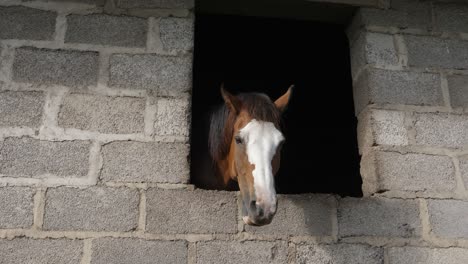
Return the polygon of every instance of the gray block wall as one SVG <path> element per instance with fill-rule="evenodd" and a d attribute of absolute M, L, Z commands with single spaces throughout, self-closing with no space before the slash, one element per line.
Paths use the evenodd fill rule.
<path fill-rule="evenodd" d="M 392 0 L 387 9 L 360 8 L 348 28 L 356 112 L 359 119 L 358 135 L 365 198 L 343 198 L 325 194 L 280 195 L 278 213 L 271 224 L 263 227 L 245 226 L 240 218 L 238 193 L 199 190 L 190 184 L 188 163 L 194 7 L 194 0 L 98 0 L 36 1 L 9 0 L 0 2 L 0 263 L 334 263 L 398 264 L 403 263 L 464 263 L 468 257 L 468 45 L 468 4 L 445 1 L 416 1 Z"/>

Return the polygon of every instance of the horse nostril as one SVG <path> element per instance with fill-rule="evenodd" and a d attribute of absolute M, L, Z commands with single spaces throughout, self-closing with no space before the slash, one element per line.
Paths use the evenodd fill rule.
<path fill-rule="evenodd" d="M 253 199 L 250 203 L 250 208 L 251 210 L 255 210 L 256 208 L 256 201 L 254 200 Z"/>
<path fill-rule="evenodd" d="M 257 207 L 257 213 L 258 217 L 263 217 L 264 215 L 264 209 L 260 207 Z"/>

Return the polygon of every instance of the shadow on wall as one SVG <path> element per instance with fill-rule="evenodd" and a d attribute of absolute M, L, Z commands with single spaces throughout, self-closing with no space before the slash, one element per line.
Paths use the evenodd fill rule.
<path fill-rule="evenodd" d="M 350 74 L 349 49 L 343 26 L 318 23 L 314 22 L 232 16 L 225 16 L 197 14 L 195 26 L 193 105 L 191 148 L 191 180 L 197 187 L 207 189 L 219 189 L 218 182 L 213 181 L 212 165 L 208 159 L 207 144 L 209 113 L 222 102 L 219 89 L 223 81 L 226 88 L 233 93 L 253 91 L 264 92 L 272 98 L 278 98 L 291 84 L 295 84 L 295 90 L 288 109 L 284 115 L 284 131 L 286 142 L 282 154 L 281 167 L 276 180 L 278 193 L 335 193 L 344 196 L 361 196 L 361 178 L 359 172 L 359 157 L 357 145 L 356 124 L 352 95 L 352 83 Z"/>

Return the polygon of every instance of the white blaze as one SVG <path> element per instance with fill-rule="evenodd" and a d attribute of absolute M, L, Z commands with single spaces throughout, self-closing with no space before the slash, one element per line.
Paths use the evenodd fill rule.
<path fill-rule="evenodd" d="M 263 203 L 268 208 L 274 212 L 276 209 L 276 195 L 272 170 L 271 162 L 278 146 L 284 138 L 281 132 L 276 128 L 272 122 L 265 122 L 252 119 L 245 127 L 240 130 L 240 137 L 242 137 L 246 145 L 246 150 L 249 162 L 255 166 L 253 171 L 254 185 L 257 203 Z"/>

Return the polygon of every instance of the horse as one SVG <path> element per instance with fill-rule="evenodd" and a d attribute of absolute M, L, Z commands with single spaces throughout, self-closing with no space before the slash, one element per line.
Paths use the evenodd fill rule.
<path fill-rule="evenodd" d="M 287 106 L 292 93 L 293 85 L 291 85 L 286 92 L 273 102 L 266 94 L 250 92 L 234 95 L 230 93 L 222 86 L 220 90 L 224 103 L 212 113 L 210 120 L 209 137 L 209 151 L 216 168 L 218 176 L 222 178 L 224 185 L 233 180 L 238 183 L 242 201 L 242 220 L 249 225 L 259 226 L 271 223 L 277 207 L 277 200 L 274 182 L 274 175 L 278 172 L 280 164 L 281 149 L 285 139 L 281 129 L 281 117 Z"/>

